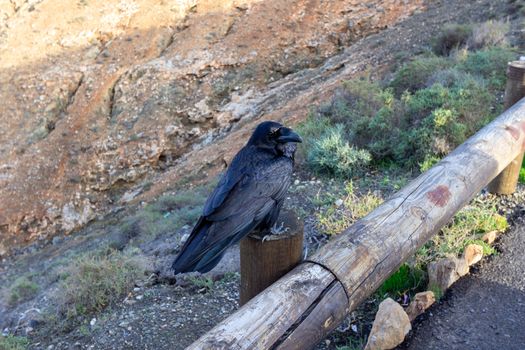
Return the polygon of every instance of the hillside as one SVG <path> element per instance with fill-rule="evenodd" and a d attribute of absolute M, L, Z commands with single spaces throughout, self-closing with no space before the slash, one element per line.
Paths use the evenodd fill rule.
<path fill-rule="evenodd" d="M 0 4 L 0 115 L 4 124 L 0 131 L 0 330 L 0 349 L 182 349 L 237 308 L 239 277 L 237 248 L 231 249 L 218 267 L 209 274 L 175 278 L 168 267 L 201 211 L 203 203 L 218 177 L 261 120 L 277 120 L 298 130 L 306 141 L 297 154 L 296 169 L 285 207 L 293 210 L 305 221 L 305 244 L 311 253 L 430 166 L 501 111 L 506 61 L 518 58 L 524 47 L 522 1 L 389 0 L 385 1 L 251 1 L 103 1 L 9 0 Z M 412 260 L 409 270 L 423 273 L 413 286 L 384 286 L 316 348 L 321 349 L 352 349 L 364 345 L 378 303 L 385 295 L 410 297 L 423 286 L 428 261 L 449 253 L 458 254 L 466 243 L 489 231 L 504 232 L 523 209 L 524 191 L 522 184 L 516 196 L 501 199 L 483 192 Z M 343 169 L 339 152 L 354 157 L 354 152 L 366 152 L 366 160 Z M 443 53 L 439 44 L 453 42 Z M 498 248 L 484 246 L 491 256 Z M 456 31 L 465 31 L 464 37 L 456 38 Z"/>
<path fill-rule="evenodd" d="M 358 1 L 331 2 L 315 1 L 189 1 L 185 2 L 115 1 L 110 2 L 30 0 L 4 2 L 0 14 L 0 72 L 3 125 L 0 136 L 0 254 L 5 254 L 9 247 L 22 245 L 29 241 L 48 239 L 57 233 L 68 234 L 129 199 L 124 193 L 129 190 L 136 195 L 139 185 L 149 182 L 160 173 L 175 173 L 181 160 L 190 150 L 206 147 L 215 148 L 215 140 L 249 121 L 283 108 L 294 108 L 293 99 L 304 95 L 314 79 L 325 80 L 327 73 L 322 73 L 325 60 L 339 53 L 351 43 L 401 20 L 423 6 L 420 0 L 406 1 L 399 7 L 397 1 L 377 1 L 364 4 Z M 288 89 L 293 74 L 301 82 Z M 165 182 L 156 192 L 165 191 L 169 185 Z"/>

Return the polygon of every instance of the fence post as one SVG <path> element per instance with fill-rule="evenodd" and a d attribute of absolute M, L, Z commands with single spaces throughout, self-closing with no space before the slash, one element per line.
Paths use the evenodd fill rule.
<path fill-rule="evenodd" d="M 508 64 L 507 71 L 507 83 L 505 93 L 505 97 L 504 106 L 505 110 L 509 108 L 525 96 L 525 61 L 513 61 Z M 515 192 L 518 180 L 519 174 L 523 159 L 525 153 L 521 153 L 487 186 L 490 193 L 497 194 L 511 194 Z M 517 135 L 519 136 L 519 131 Z"/>
<path fill-rule="evenodd" d="M 284 227 L 288 228 L 285 232 L 279 235 L 274 235 L 268 236 L 263 242 L 263 237 L 256 232 L 251 234 L 242 240 L 240 246 L 241 282 L 239 305 L 243 305 L 256 295 L 272 284 L 292 269 L 301 262 L 303 253 L 303 224 L 298 219 L 296 214 L 291 211 L 283 211 L 279 217 L 277 224 L 284 223 Z"/>

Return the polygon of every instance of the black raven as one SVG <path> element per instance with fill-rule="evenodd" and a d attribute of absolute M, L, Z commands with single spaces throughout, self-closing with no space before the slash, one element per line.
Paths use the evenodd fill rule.
<path fill-rule="evenodd" d="M 278 122 L 267 121 L 259 124 L 245 146 L 236 154 L 227 170 L 205 204 L 202 214 L 172 266 L 175 274 L 192 271 L 207 272 L 217 265 L 227 248 L 239 241 L 254 229 L 268 230 L 275 224 L 291 181 L 296 143 L 302 141 L 298 134 Z"/>

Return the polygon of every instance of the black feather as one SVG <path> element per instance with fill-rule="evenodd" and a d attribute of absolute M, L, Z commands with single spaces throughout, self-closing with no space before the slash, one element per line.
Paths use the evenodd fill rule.
<path fill-rule="evenodd" d="M 259 124 L 246 145 L 239 151 L 206 202 L 201 216 L 174 262 L 172 266 L 176 273 L 195 271 L 206 272 L 216 266 L 228 247 L 235 244 L 257 227 L 261 229 L 269 229 L 276 221 L 286 193 L 291 181 L 295 148 L 292 143 L 301 141 L 300 137 L 290 129 L 275 122 L 264 122 Z"/>

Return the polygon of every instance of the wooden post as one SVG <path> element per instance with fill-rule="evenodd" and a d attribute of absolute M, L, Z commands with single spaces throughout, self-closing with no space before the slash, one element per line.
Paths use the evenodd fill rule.
<path fill-rule="evenodd" d="M 282 222 L 287 231 L 279 235 L 272 235 L 263 240 L 263 236 L 256 232 L 248 236 L 241 241 L 240 248 L 241 278 L 240 299 L 240 305 L 242 306 L 256 295 L 279 279 L 301 262 L 303 251 L 303 224 L 298 219 L 296 214 L 290 211 L 283 211 L 279 217 L 278 222 L 279 226 Z"/>
<path fill-rule="evenodd" d="M 507 109 L 516 103 L 525 96 L 525 61 L 513 61 L 508 64 L 507 73 L 507 83 L 505 93 L 504 109 Z M 496 194 L 511 194 L 515 192 L 519 176 L 520 169 L 523 161 L 524 153 L 522 152 L 488 185 L 489 192 Z"/>

